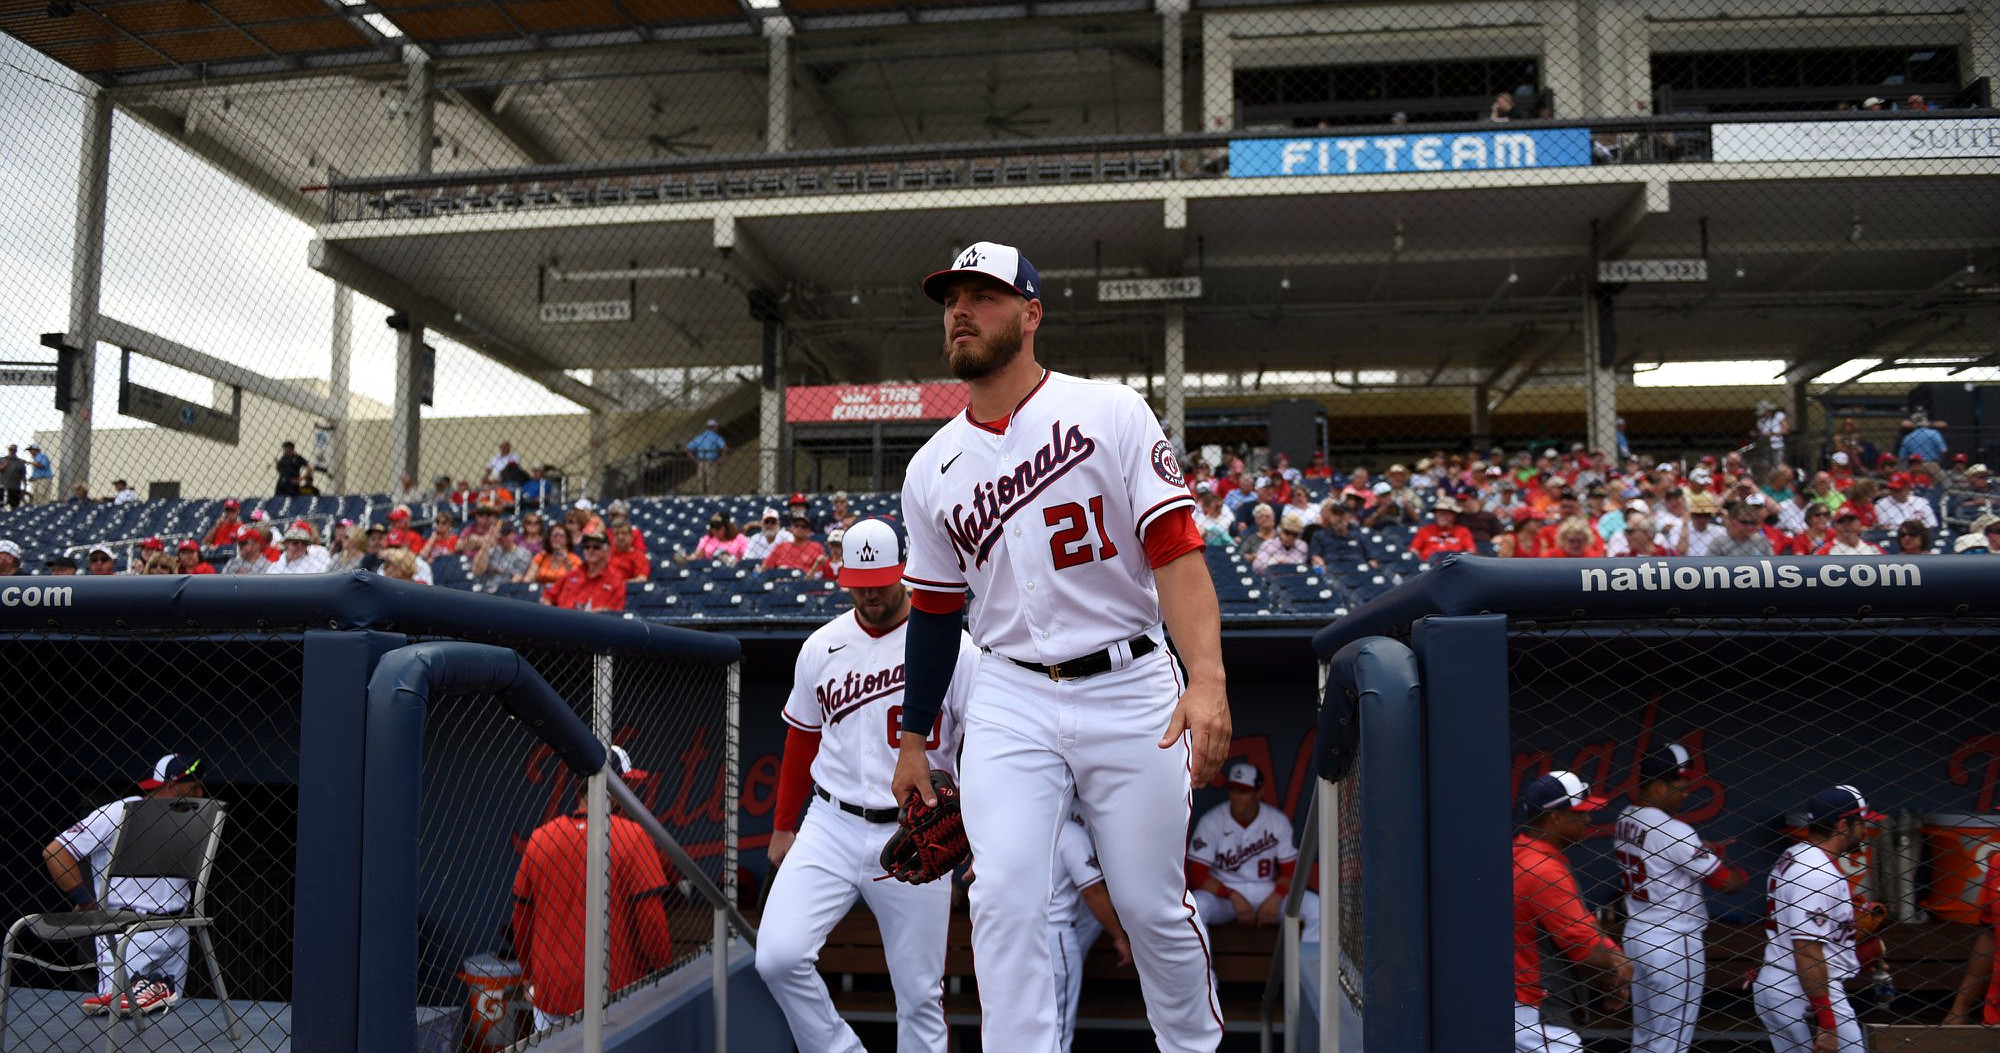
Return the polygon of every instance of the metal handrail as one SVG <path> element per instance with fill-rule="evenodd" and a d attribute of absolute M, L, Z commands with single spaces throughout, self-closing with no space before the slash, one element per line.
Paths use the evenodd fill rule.
<path fill-rule="evenodd" d="M 1308 889 L 1310 872 L 1317 862 L 1319 847 L 1317 815 L 1320 795 L 1312 793 L 1308 798 L 1304 832 L 1300 842 L 1293 883 L 1284 901 L 1281 913 L 1280 933 L 1261 999 L 1259 1026 L 1261 1053 L 1272 1053 L 1274 1005 L 1289 987 L 1296 985 L 1298 978 L 1298 961 L 1286 953 L 1290 933 L 1299 922 L 1301 905 Z M 1292 1034 L 1298 1021 L 1288 1012 L 1283 1025 L 1288 1036 Z"/>

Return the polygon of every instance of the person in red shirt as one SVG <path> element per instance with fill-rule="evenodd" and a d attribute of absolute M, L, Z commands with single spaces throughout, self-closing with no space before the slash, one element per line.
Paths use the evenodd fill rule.
<path fill-rule="evenodd" d="M 1315 451 L 1311 456 L 1308 467 L 1304 471 L 1303 476 L 1308 479 L 1330 479 L 1333 473 L 1331 467 L 1327 464 L 1324 452 Z"/>
<path fill-rule="evenodd" d="M 609 542 L 611 566 L 625 581 L 644 581 L 650 576 L 651 562 L 636 528 L 624 524 L 614 511 L 613 522 L 608 526 L 607 538 Z"/>
<path fill-rule="evenodd" d="M 1459 524 L 1457 504 L 1448 496 L 1441 496 L 1434 507 L 1434 522 L 1425 524 L 1418 529 L 1411 543 L 1411 549 L 1420 560 L 1428 560 L 1435 554 L 1451 552 L 1473 552 L 1475 545 L 1470 530 Z"/>
<path fill-rule="evenodd" d="M 406 549 L 415 554 L 424 550 L 425 540 L 421 534 L 409 527 L 411 512 L 407 506 L 398 505 L 387 514 L 388 531 L 384 539 L 384 547 L 398 547 Z"/>
<path fill-rule="evenodd" d="M 456 554 L 458 543 L 458 536 L 454 519 L 450 513 L 440 509 L 434 514 L 432 535 L 423 542 L 422 546 L 411 551 L 428 561 L 433 561 L 443 556 Z"/>
<path fill-rule="evenodd" d="M 245 527 L 238 517 L 240 505 L 236 499 L 228 499 L 223 502 L 223 512 L 221 517 L 204 537 L 204 544 L 210 548 L 224 548 L 234 544 L 237 533 Z"/>
<path fill-rule="evenodd" d="M 536 1030 L 544 1030 L 583 1009 L 587 818 L 581 791 L 574 811 L 539 826 L 528 839 L 514 883 L 512 921 L 515 949 L 531 991 Z M 609 890 L 608 987 L 614 993 L 671 964 L 672 951 L 668 920 L 662 898 L 671 888 L 657 851 L 638 823 L 618 815 L 609 816 Z M 624 748 L 610 748 L 607 765 L 629 783 L 643 782 L 648 773 L 634 769 Z"/>
<path fill-rule="evenodd" d="M 177 547 L 178 572 L 185 574 L 203 575 L 216 574 L 216 569 L 201 557 L 201 544 L 190 538 L 181 540 Z"/>
<path fill-rule="evenodd" d="M 1584 780 L 1570 771 L 1552 771 L 1529 784 L 1516 807 L 1527 817 L 1513 841 L 1515 954 L 1515 1050 L 1519 1053 L 1573 1053 L 1583 1048 L 1575 1031 L 1545 1021 L 1540 1010 L 1548 992 L 1542 987 L 1541 937 L 1546 934 L 1560 954 L 1593 970 L 1593 981 L 1607 993 L 1606 1008 L 1614 1012 L 1628 1001 L 1633 968 L 1618 944 L 1602 931 L 1595 917 L 1582 900 L 1564 850 L 1582 840 L 1590 830 L 1589 815 L 1609 805 L 1605 798 L 1592 796 Z"/>
<path fill-rule="evenodd" d="M 1540 558 L 1599 558 L 1605 556 L 1605 548 L 1601 538 L 1584 517 L 1576 516 L 1564 520 L 1554 529 L 1552 547 L 1541 548 L 1538 553 Z"/>
<path fill-rule="evenodd" d="M 2000 934 L 2000 852 L 1987 857 L 1984 877 L 1978 899 L 1980 927 L 1950 1011 L 1943 1022 L 1948 1025 L 1980 1024 L 1991 1027 L 2000 1025 L 2000 971 L 1994 968 L 1996 948 L 2000 946 L 1995 934 Z M 1975 1006 L 1980 1011 L 1976 1020 L 1973 1016 Z"/>
<path fill-rule="evenodd" d="M 602 531 L 588 531 L 583 534 L 580 544 L 583 565 L 543 591 L 542 602 L 558 608 L 591 611 L 624 611 L 626 598 L 625 579 L 611 563 L 608 540 Z"/>
<path fill-rule="evenodd" d="M 818 575 L 827 556 L 820 543 L 811 539 L 811 522 L 805 515 L 796 515 L 792 521 L 792 541 L 780 541 L 772 547 L 762 564 L 762 570 L 767 572 L 779 569 L 799 569 L 809 576 Z"/>

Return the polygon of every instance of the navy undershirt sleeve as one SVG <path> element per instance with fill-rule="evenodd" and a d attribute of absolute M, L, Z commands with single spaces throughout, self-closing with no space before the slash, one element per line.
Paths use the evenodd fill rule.
<path fill-rule="evenodd" d="M 939 614 L 927 612 L 912 606 L 906 634 L 905 679 L 902 721 L 903 731 L 926 737 L 930 735 L 949 687 L 958 656 L 962 621 L 959 613 Z"/>

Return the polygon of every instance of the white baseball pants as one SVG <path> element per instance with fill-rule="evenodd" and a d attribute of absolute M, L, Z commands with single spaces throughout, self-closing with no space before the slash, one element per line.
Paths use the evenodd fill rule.
<path fill-rule="evenodd" d="M 1230 900 L 1197 890 L 1192 893 L 1196 907 L 1204 922 L 1210 927 L 1236 922 L 1235 908 Z M 1307 891 L 1300 904 L 1301 943 L 1317 943 L 1320 939 L 1320 900 L 1317 892 Z M 1244 894 L 1254 906 L 1260 903 L 1271 894 L 1275 886 L 1265 884 L 1235 889 Z M 1276 935 L 1274 929 L 1273 940 L 1275 945 Z"/>
<path fill-rule="evenodd" d="M 1691 1042 L 1705 986 L 1705 946 L 1701 932 L 1680 932 L 1666 926 L 1626 922 L 1623 945 L 1635 969 L 1632 985 L 1633 1053 L 1685 1053 Z"/>
<path fill-rule="evenodd" d="M 1759 969 L 1752 991 L 1757 1014 L 1770 1036 L 1774 1053 L 1812 1053 L 1815 1028 L 1810 1019 L 1811 1009 L 1795 972 L 1764 967 Z M 1839 1053 L 1867 1053 L 1867 1043 L 1844 989 L 1836 982 L 1830 985 L 1830 1002 L 1836 1021 L 1836 1033 Z"/>
<path fill-rule="evenodd" d="M 883 874 L 879 858 L 882 847 L 897 828 L 894 823 L 871 823 L 816 798 L 807 812 L 797 838 L 777 872 L 760 926 L 755 966 L 787 1018 L 796 1046 L 804 1053 L 862 1053 L 863 1047 L 851 1027 L 840 1017 L 814 964 L 828 934 L 859 898 L 866 902 L 880 927 L 897 1009 L 897 1049 L 906 1053 L 944 1053 L 948 1039 L 941 992 L 951 900 L 951 881 L 947 878 L 920 885 L 876 878 Z"/>
<path fill-rule="evenodd" d="M 1582 1053 L 1581 1040 L 1575 1032 L 1567 1028 L 1545 1023 L 1538 1007 L 1517 1003 L 1514 1008 L 1514 1050 L 1518 1053 Z"/>
<path fill-rule="evenodd" d="M 1047 919 L 1056 836 L 1074 801 L 1090 825 L 1108 890 L 1130 939 L 1157 1045 L 1164 1053 L 1212 1053 L 1221 1042 L 1221 1012 L 1211 984 L 1207 937 L 1185 888 L 1184 860 L 1191 802 L 1189 737 L 1164 751 L 1157 746 L 1181 691 L 1177 667 L 1162 649 L 1133 662 L 1121 645 L 1112 670 L 1080 680 L 1058 682 L 999 658 L 982 661 L 968 705 L 961 765 L 962 808 L 978 877 L 970 887 L 973 949 L 985 1024 L 1006 1029 L 984 1035 L 986 1047 L 1021 1053 L 1055 1053 L 1062 1039 Z"/>
<path fill-rule="evenodd" d="M 165 977 L 177 993 L 185 993 L 185 982 L 190 960 L 190 941 L 188 929 L 169 929 L 138 933 L 133 936 L 124 961 L 128 984 L 138 977 Z M 97 937 L 98 994 L 107 994 L 115 990 L 113 963 L 113 937 Z"/>

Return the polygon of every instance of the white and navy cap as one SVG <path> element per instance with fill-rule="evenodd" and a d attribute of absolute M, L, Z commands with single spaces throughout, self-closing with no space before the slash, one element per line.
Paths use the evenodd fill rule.
<path fill-rule="evenodd" d="M 1820 792 L 1808 802 L 1806 816 L 1809 821 L 1820 822 L 1853 817 L 1872 822 L 1880 822 L 1886 817 L 1881 813 L 1871 810 L 1861 792 L 1851 785 L 1842 784 Z"/>
<path fill-rule="evenodd" d="M 1640 760 L 1640 775 L 1643 780 L 1657 780 L 1692 774 L 1693 770 L 1691 754 L 1687 747 L 1678 743 L 1671 742 L 1655 745 Z"/>
<path fill-rule="evenodd" d="M 638 782 L 647 779 L 651 774 L 647 771 L 634 768 L 628 752 L 621 746 L 611 746 L 607 751 L 607 765 L 613 773 L 621 776 L 629 782 Z"/>
<path fill-rule="evenodd" d="M 21 557 L 22 551 L 17 543 L 11 540 L 4 539 L 0 539 L 0 554 L 4 554 L 12 556 L 18 559 Z"/>
<path fill-rule="evenodd" d="M 952 278 L 965 274 L 980 274 L 999 280 L 1030 300 L 1041 299 L 1041 283 L 1038 273 L 1027 257 L 1014 247 L 991 242 L 977 242 L 959 252 L 949 267 L 931 274 L 922 281 L 922 291 L 936 302 L 943 303 L 944 287 Z"/>
<path fill-rule="evenodd" d="M 907 538 L 901 527 L 891 519 L 872 517 L 860 520 L 845 530 L 843 537 L 843 562 L 838 575 L 838 584 L 845 587 L 884 587 L 901 581 L 906 558 Z"/>
<path fill-rule="evenodd" d="M 163 756 L 154 765 L 148 777 L 142 779 L 136 784 L 141 791 L 150 791 L 185 780 L 198 781 L 201 777 L 199 770 L 202 764 L 201 759 L 193 755 L 176 753 Z"/>
<path fill-rule="evenodd" d="M 1229 765 L 1226 775 L 1226 782 L 1229 787 L 1239 787 L 1252 790 L 1262 789 L 1263 777 L 1261 770 L 1248 761 L 1240 761 Z"/>
<path fill-rule="evenodd" d="M 1579 776 L 1572 772 L 1558 770 L 1549 773 L 1533 781 L 1522 793 L 1521 802 L 1530 812 L 1563 811 L 1594 812 L 1602 809 L 1610 803 L 1605 797 L 1591 795 L 1589 785 Z"/>

